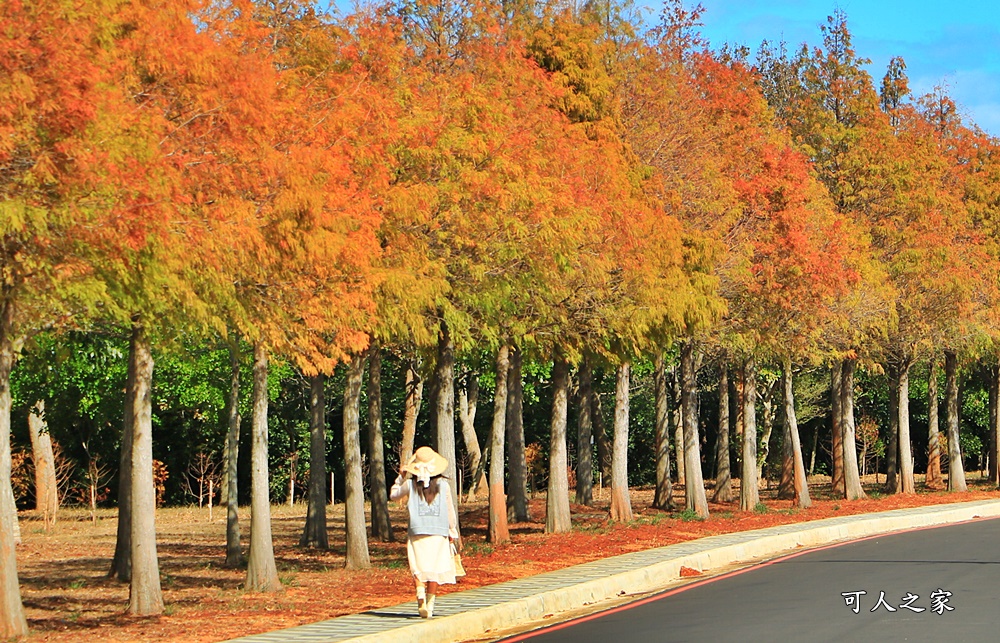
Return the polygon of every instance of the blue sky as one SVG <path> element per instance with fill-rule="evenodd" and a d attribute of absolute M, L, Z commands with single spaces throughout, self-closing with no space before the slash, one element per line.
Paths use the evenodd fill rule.
<path fill-rule="evenodd" d="M 906 63 L 911 89 L 917 97 L 939 85 L 944 86 L 966 116 L 993 136 L 1000 136 L 1000 3 L 994 4 L 994 0 L 960 0 L 953 2 L 910 0 L 700 0 L 704 9 L 702 32 L 715 49 L 726 42 L 746 45 L 755 51 L 762 40 L 786 41 L 793 52 L 803 41 L 812 45 L 821 45 L 820 24 L 839 7 L 846 14 L 858 56 L 873 60 L 867 71 L 879 82 L 891 57 L 902 56 Z M 645 3 L 658 13 L 659 4 Z"/>
<path fill-rule="evenodd" d="M 704 9 L 702 33 L 716 49 L 726 42 L 747 45 L 754 51 L 763 40 L 787 42 L 791 52 L 804 42 L 814 45 L 821 44 L 820 24 L 838 8 L 846 12 L 858 56 L 872 60 L 868 70 L 877 86 L 885 72 L 888 61 L 894 56 L 902 56 L 906 62 L 911 91 L 917 97 L 941 85 L 958 104 L 963 114 L 993 136 L 1000 136 L 1000 1 L 996 0 L 833 0 L 699 0 Z M 649 7 L 648 19 L 656 22 L 662 4 L 657 0 L 636 0 L 638 5 Z M 319 0 L 320 4 L 331 3 L 348 11 L 352 0 Z M 686 6 L 693 6 L 697 0 L 683 0 Z"/>

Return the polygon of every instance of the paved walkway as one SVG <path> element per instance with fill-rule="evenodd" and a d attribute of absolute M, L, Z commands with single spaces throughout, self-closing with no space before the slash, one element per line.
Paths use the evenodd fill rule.
<path fill-rule="evenodd" d="M 961 522 L 977 518 L 1000 517 L 1000 500 L 989 500 L 848 516 L 715 536 L 650 550 L 630 553 L 495 585 L 437 596 L 434 619 L 420 619 L 412 602 L 297 627 L 235 639 L 233 643 L 330 643 L 353 640 L 357 643 L 448 642 L 480 637 L 487 633 L 625 595 L 652 592 L 679 579 L 681 565 L 705 572 L 735 563 L 775 556 L 796 549 L 912 528 Z"/>

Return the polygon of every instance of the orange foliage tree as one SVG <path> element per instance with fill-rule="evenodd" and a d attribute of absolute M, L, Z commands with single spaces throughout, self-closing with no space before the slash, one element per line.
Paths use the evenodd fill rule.
<path fill-rule="evenodd" d="M 87 231 L 109 222 L 88 189 L 86 177 L 102 165 L 108 111 L 117 101 L 100 43 L 113 35 L 115 25 L 99 6 L 78 7 L 69 2 L 7 2 L 0 20 L 0 187 L 0 401 L 0 637 L 25 636 L 27 627 L 20 599 L 14 550 L 16 511 L 10 491 L 10 373 L 13 366 L 15 341 L 40 327 L 71 322 L 74 314 L 88 310 L 104 294 L 83 257 L 90 251 L 85 242 Z"/>

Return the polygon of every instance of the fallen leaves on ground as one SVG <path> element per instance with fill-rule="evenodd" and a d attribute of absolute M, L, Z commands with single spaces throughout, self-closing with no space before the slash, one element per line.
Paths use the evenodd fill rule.
<path fill-rule="evenodd" d="M 100 639 L 106 642 L 158 641 L 213 642 L 413 601 L 413 584 L 405 561 L 405 509 L 393 505 L 392 517 L 397 543 L 370 542 L 372 569 L 360 571 L 344 571 L 344 505 L 328 507 L 331 551 L 306 550 L 297 545 L 305 517 L 305 505 L 272 507 L 275 552 L 283 591 L 275 594 L 253 594 L 241 590 L 246 571 L 225 568 L 225 512 L 216 508 L 210 520 L 208 508 L 165 508 L 157 511 L 157 541 L 166 613 L 160 617 L 135 618 L 125 614 L 129 587 L 107 577 L 114 549 L 116 523 L 114 511 L 102 511 L 93 522 L 88 511 L 64 510 L 52 533 L 45 533 L 40 518 L 27 511 L 21 514 L 23 543 L 18 549 L 19 577 L 31 633 L 29 641 L 73 642 Z M 774 499 L 774 490 L 761 492 L 767 512 L 739 512 L 738 503 L 710 504 L 711 517 L 704 521 L 682 519 L 683 513 L 651 510 L 652 489 L 632 490 L 636 519 L 627 525 L 608 521 L 608 492 L 598 493 L 595 506 L 572 505 L 573 532 L 544 535 L 545 494 L 538 494 L 530 501 L 531 522 L 511 524 L 512 543 L 495 547 L 485 541 L 487 508 L 484 502 L 462 504 L 461 518 L 465 547 L 463 561 L 468 574 L 456 585 L 442 587 L 442 594 L 511 580 L 611 556 L 714 535 L 846 515 L 971 500 L 1000 499 L 1000 492 L 973 483 L 965 494 L 927 491 L 912 495 L 878 496 L 874 482 L 866 487 L 872 498 L 854 501 L 830 498 L 828 479 L 811 479 L 814 506 L 806 510 L 792 509 L 790 501 Z M 249 529 L 248 510 L 240 508 L 245 545 Z M 679 486 L 674 497 L 684 498 Z"/>

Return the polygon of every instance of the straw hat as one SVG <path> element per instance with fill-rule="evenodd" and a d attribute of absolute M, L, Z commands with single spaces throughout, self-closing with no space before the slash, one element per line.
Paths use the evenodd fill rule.
<path fill-rule="evenodd" d="M 428 446 L 424 446 L 417 449 L 407 463 L 402 467 L 403 471 L 413 474 L 420 481 L 426 485 L 430 478 L 442 474 L 447 470 L 448 464 L 447 460 Z"/>

